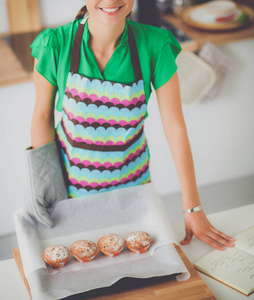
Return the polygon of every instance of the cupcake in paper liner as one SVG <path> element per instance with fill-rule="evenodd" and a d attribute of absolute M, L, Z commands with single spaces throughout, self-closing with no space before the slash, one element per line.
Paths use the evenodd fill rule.
<path fill-rule="evenodd" d="M 55 268 L 60 268 L 64 266 L 70 257 L 70 253 L 69 249 L 62 245 L 53 245 L 46 248 L 43 253 L 43 259 L 50 267 Z"/>
<path fill-rule="evenodd" d="M 146 252 L 150 247 L 152 243 L 152 239 L 151 235 L 146 232 L 142 231 L 134 231 L 127 236 L 126 241 L 126 245 L 130 251 L 137 254 L 141 254 Z"/>
<path fill-rule="evenodd" d="M 98 240 L 98 247 L 101 252 L 108 257 L 114 257 L 120 254 L 123 249 L 124 249 L 125 245 L 125 241 L 120 235 L 116 234 L 107 234 L 103 236 Z"/>
<path fill-rule="evenodd" d="M 71 253 L 75 258 L 78 261 L 82 263 L 86 263 L 91 261 L 91 260 L 95 258 L 99 251 L 99 250 L 96 244 L 93 242 L 89 240 L 78 240 L 73 243 L 70 248 Z"/>

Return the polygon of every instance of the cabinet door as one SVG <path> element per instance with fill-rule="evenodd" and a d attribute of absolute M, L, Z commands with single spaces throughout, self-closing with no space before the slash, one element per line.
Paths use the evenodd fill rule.
<path fill-rule="evenodd" d="M 41 27 L 41 22 L 39 5 L 38 0 L 6 0 L 7 6 L 9 23 L 10 33 L 18 33 L 32 31 L 36 31 L 40 29 Z"/>

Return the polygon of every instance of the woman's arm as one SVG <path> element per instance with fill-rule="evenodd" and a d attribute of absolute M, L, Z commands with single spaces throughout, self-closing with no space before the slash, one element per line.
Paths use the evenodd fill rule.
<path fill-rule="evenodd" d="M 178 175 L 182 193 L 184 210 L 192 208 L 200 205 L 200 201 L 197 188 L 192 155 L 182 111 L 179 84 L 177 73 L 176 72 L 169 81 L 161 87 L 156 90 L 157 98 L 165 134 L 170 147 Z M 219 250 L 224 250 L 225 248 L 221 245 L 228 246 L 234 246 L 230 241 L 235 241 L 232 238 L 224 234 L 216 229 L 210 224 L 203 211 L 193 213 L 188 213 L 184 215 L 185 223 L 186 237 L 180 244 L 189 244 L 194 234 L 199 239 Z"/>
<path fill-rule="evenodd" d="M 33 115 L 31 129 L 31 144 L 34 149 L 45 144 L 51 142 L 55 140 L 54 115 L 54 108 L 56 91 L 56 87 L 47 81 L 35 68 L 36 64 L 39 62 L 35 58 L 34 69 L 34 77 L 36 96 L 36 100 Z"/>

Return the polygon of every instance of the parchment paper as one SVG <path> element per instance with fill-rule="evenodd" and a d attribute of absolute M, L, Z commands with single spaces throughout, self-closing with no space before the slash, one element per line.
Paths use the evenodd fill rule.
<path fill-rule="evenodd" d="M 144 278 L 182 273 L 178 280 L 188 280 L 189 274 L 172 244 L 175 238 L 166 216 L 160 199 L 153 185 L 149 183 L 144 185 L 116 190 L 89 196 L 64 200 L 59 202 L 52 208 L 51 215 L 54 222 L 54 228 L 47 228 L 35 221 L 28 212 L 21 208 L 14 212 L 14 218 L 19 247 L 23 264 L 25 275 L 29 283 L 33 299 L 60 299 L 70 295 L 87 291 L 97 288 L 109 286 L 124 277 Z M 55 270 L 47 266 L 42 259 L 43 250 L 48 246 L 54 244 L 62 244 L 69 248 L 74 241 L 81 239 L 88 239 L 96 242 L 103 234 L 114 233 L 120 234 L 124 239 L 131 231 L 142 230 L 150 233 L 153 239 L 153 243 L 148 252 L 139 255 L 131 253 L 128 249 L 124 249 L 120 256 L 109 258 L 100 253 L 95 259 L 88 263 L 83 264 L 78 262 L 72 257 L 63 268 Z"/>

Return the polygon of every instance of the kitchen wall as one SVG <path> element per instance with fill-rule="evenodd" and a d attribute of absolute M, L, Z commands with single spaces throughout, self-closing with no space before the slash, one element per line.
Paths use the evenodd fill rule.
<path fill-rule="evenodd" d="M 196 171 L 197 183 L 200 186 L 254 174 L 254 124 L 253 120 L 254 102 L 254 86 L 253 82 L 254 70 L 253 52 L 254 48 L 254 39 L 235 43 L 219 47 L 234 63 L 234 69 L 227 77 L 220 94 L 216 99 L 204 102 L 192 107 L 184 108 L 184 114 L 187 125 L 189 137 L 191 144 Z M 34 84 L 30 82 L 11 86 L 0 88 L 1 114 L 0 122 L 1 132 L 1 140 L 0 155 L 1 159 L 0 178 L 1 185 L 0 236 L 14 232 L 14 226 L 12 218 L 12 212 L 24 204 L 24 196 L 27 185 L 26 166 L 24 150 L 30 143 L 30 127 L 34 102 Z M 164 136 L 154 91 L 149 101 L 148 109 L 149 117 L 146 121 L 146 130 L 151 153 L 151 167 L 152 179 L 161 196 L 181 191 L 170 151 Z M 56 19 L 56 15 L 51 19 L 49 12 L 54 10 L 53 1 L 43 0 L 42 18 L 47 26 L 52 26 L 58 20 L 60 24 L 64 20 Z M 70 15 L 75 15 L 83 1 L 71 0 L 72 4 L 78 7 Z M 66 4 L 69 10 L 67 1 L 61 0 L 61 8 Z M 59 120 L 60 116 L 58 112 L 55 119 Z M 1 9 L 2 2 L 0 2 L 0 13 Z"/>
<path fill-rule="evenodd" d="M 3 33 L 7 32 L 8 30 L 8 17 L 6 5 L 6 1 L 4 0 L 0 0 L 0 34 Z"/>
<path fill-rule="evenodd" d="M 183 110 L 192 150 L 196 173 L 197 183 L 199 186 L 227 180 L 234 178 L 246 176 L 254 173 L 254 123 L 253 119 L 254 103 L 254 86 L 253 82 L 254 70 L 254 61 L 253 57 L 254 49 L 254 39 L 246 41 L 238 42 L 218 47 L 233 61 L 234 67 L 231 73 L 229 73 L 222 87 L 220 94 L 213 100 L 205 101 L 193 107 L 185 107 Z M 162 194 L 171 193 L 180 189 L 176 172 L 167 142 L 164 137 L 155 98 L 151 98 L 149 105 L 150 114 L 147 124 L 147 133 L 152 155 L 151 160 L 152 168 L 152 172 L 156 186 Z"/>

